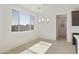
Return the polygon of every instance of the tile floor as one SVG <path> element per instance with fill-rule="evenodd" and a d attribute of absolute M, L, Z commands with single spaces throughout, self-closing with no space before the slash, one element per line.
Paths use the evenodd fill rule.
<path fill-rule="evenodd" d="M 47 51 L 45 54 L 76 54 L 76 50 L 75 45 L 72 45 L 72 43 L 65 42 L 67 41 L 62 38 L 59 38 L 59 39 L 55 41 L 55 40 L 50 41 L 52 40 L 42 39 L 38 39 L 26 44 L 20 46 L 13 49 L 6 54 L 18 54 L 23 51 L 32 46 L 40 41 L 43 41 L 52 43 L 52 45 Z"/>

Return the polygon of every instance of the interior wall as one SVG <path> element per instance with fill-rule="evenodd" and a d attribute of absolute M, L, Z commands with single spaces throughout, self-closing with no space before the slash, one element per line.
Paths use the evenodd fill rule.
<path fill-rule="evenodd" d="M 39 23 L 39 34 L 40 38 L 52 40 L 56 40 L 56 19 L 55 21 L 56 17 L 55 15 L 46 15 L 46 18 L 47 16 L 50 20 L 48 24 L 46 21 L 44 22 Z"/>
<path fill-rule="evenodd" d="M 31 31 L 21 32 L 11 32 L 11 9 L 15 7 L 16 6 L 17 9 L 20 9 L 27 13 L 27 12 L 32 14 L 36 16 L 35 14 L 30 12 L 23 8 L 17 5 L 14 6 L 14 5 L 0 5 L 0 53 L 2 53 L 14 48 L 25 43 L 27 43 L 37 38 L 38 36 L 36 30 L 36 20 L 35 22 L 34 26 L 35 24 L 35 30 Z"/>

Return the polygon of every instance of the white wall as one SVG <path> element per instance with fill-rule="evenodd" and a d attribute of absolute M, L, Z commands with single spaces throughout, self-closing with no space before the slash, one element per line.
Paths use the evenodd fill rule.
<path fill-rule="evenodd" d="M 72 16 L 71 11 L 72 13 L 73 9 L 71 9 L 67 11 L 67 42 L 72 42 L 72 33 L 79 33 L 79 26 L 72 26 Z"/>
<path fill-rule="evenodd" d="M 48 15 L 47 16 L 50 20 L 50 22 L 49 23 L 45 22 L 39 23 L 39 27 L 38 31 L 39 29 L 39 34 L 40 38 L 52 40 L 56 40 L 56 19 L 55 21 L 56 16 L 52 15 L 53 16 Z"/>
<path fill-rule="evenodd" d="M 0 53 L 7 51 L 20 45 L 26 43 L 35 39 L 38 37 L 36 31 L 36 22 L 35 25 L 35 30 L 33 31 L 19 32 L 11 32 L 11 9 L 15 7 L 16 6 L 17 9 L 20 9 L 24 11 L 25 12 L 27 12 L 32 14 L 34 14 L 21 7 L 17 5 L 14 6 L 14 5 L 0 5 Z M 35 13 L 34 15 L 36 16 Z"/>

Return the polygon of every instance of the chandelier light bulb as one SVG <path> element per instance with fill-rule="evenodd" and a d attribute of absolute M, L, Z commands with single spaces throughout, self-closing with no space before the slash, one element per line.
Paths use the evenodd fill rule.
<path fill-rule="evenodd" d="M 51 21 L 49 20 L 51 19 L 47 19 L 47 22 Z"/>
<path fill-rule="evenodd" d="M 39 19 L 38 22 L 41 22 L 41 19 Z"/>
<path fill-rule="evenodd" d="M 45 21 L 44 17 L 43 19 L 42 17 L 42 21 Z"/>

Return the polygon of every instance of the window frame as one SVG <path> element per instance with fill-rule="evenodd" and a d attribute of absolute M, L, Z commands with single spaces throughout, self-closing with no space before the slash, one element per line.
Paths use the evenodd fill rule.
<path fill-rule="evenodd" d="M 30 31 L 34 31 L 35 28 L 35 25 L 33 24 L 34 28 L 33 26 L 34 29 L 31 29 L 31 26 L 29 26 L 29 30 L 21 31 L 20 30 L 20 13 L 26 13 L 24 14 L 29 15 L 30 19 L 29 17 L 30 24 L 28 25 L 31 25 L 31 16 L 33 16 L 34 18 L 33 19 L 34 21 L 32 22 L 34 23 L 35 19 L 35 16 L 31 14 L 27 13 L 26 12 L 15 9 L 12 9 L 11 12 L 11 24 L 12 22 L 12 12 L 13 10 L 19 12 L 18 21 L 18 31 L 12 31 L 12 23 L 11 26 L 11 32 L 25 32 Z"/>

